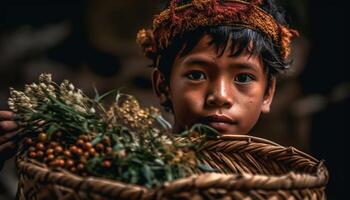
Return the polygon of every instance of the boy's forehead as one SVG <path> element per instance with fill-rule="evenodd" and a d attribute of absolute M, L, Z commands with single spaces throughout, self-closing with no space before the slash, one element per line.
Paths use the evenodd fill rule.
<path fill-rule="evenodd" d="M 190 52 L 190 53 L 194 53 L 203 51 L 207 51 L 214 52 L 215 49 L 216 51 L 215 45 L 213 44 L 211 44 L 212 38 L 210 35 L 206 34 L 202 36 L 198 42 Z"/>
<path fill-rule="evenodd" d="M 248 49 L 252 48 L 253 42 L 249 42 L 247 46 L 241 54 L 233 56 L 231 52 L 231 48 L 234 41 L 230 40 L 225 44 L 227 46 L 222 46 L 224 52 L 221 54 L 218 53 L 217 46 L 213 43 L 211 43 L 212 39 L 210 35 L 203 35 L 203 36 L 189 53 L 185 54 L 187 55 L 180 56 L 181 52 L 176 56 L 174 64 L 176 65 L 180 63 L 186 64 L 202 62 L 217 64 L 217 59 L 218 59 L 224 56 L 226 57 L 230 57 L 228 61 L 232 64 L 233 63 L 239 66 L 248 66 L 253 69 L 258 69 L 262 68 L 263 64 L 261 57 L 262 56 L 251 54 Z"/>
<path fill-rule="evenodd" d="M 212 55 L 213 58 L 219 57 L 223 55 L 223 53 L 229 54 L 229 55 L 233 57 L 237 57 L 237 56 L 230 55 L 237 50 L 238 46 L 239 45 L 235 45 L 235 40 L 230 37 L 228 38 L 227 42 L 224 42 L 220 44 L 215 44 L 217 43 L 213 42 L 213 37 L 208 34 L 204 34 L 194 46 L 191 50 L 187 55 L 199 53 L 204 52 Z M 244 55 L 251 54 L 252 57 L 257 56 L 252 54 L 251 53 L 254 47 L 254 43 L 253 41 L 249 41 L 246 46 L 247 47 L 243 47 L 243 52 L 242 50 L 241 55 Z M 179 56 L 188 44 L 184 44 L 183 48 L 180 51 L 177 56 L 177 57 L 181 57 L 183 56 Z M 223 40 L 225 40 L 224 37 Z"/>

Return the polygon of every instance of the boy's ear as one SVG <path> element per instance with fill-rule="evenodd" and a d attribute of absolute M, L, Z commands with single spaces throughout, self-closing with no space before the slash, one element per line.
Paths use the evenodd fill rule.
<path fill-rule="evenodd" d="M 162 74 L 159 70 L 160 69 L 154 69 L 152 75 L 152 84 L 153 90 L 156 94 L 158 98 L 161 95 L 160 86 L 159 86 L 164 78 Z"/>
<path fill-rule="evenodd" d="M 168 99 L 169 93 L 169 88 L 167 84 L 166 83 L 164 75 L 158 70 L 160 69 L 156 69 L 153 71 L 152 78 L 152 83 L 153 89 L 159 99 L 161 104 L 165 103 L 169 98 Z"/>
<path fill-rule="evenodd" d="M 169 85 L 168 84 L 163 74 L 157 69 L 156 68 L 153 72 L 152 77 L 152 81 L 153 89 L 159 99 L 160 103 L 164 108 L 166 112 L 172 112 L 172 105 Z"/>
<path fill-rule="evenodd" d="M 276 85 L 276 79 L 274 76 L 271 81 L 270 85 L 264 96 L 263 105 L 262 104 L 262 109 L 261 109 L 263 113 L 269 113 L 270 111 L 270 107 L 274 96 Z"/>

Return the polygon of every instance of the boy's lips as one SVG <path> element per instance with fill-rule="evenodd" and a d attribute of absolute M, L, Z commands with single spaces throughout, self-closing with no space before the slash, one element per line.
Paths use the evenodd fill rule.
<path fill-rule="evenodd" d="M 238 123 L 238 122 L 225 115 L 209 115 L 211 116 L 207 116 L 201 119 L 201 122 L 205 124 L 210 126 L 220 132 L 226 132 L 231 130 L 233 125 L 237 125 Z"/>

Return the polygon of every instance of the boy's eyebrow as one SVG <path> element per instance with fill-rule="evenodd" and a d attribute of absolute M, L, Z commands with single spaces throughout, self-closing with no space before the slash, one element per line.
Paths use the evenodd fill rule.
<path fill-rule="evenodd" d="M 210 66 L 216 66 L 217 64 L 215 58 L 205 57 L 196 56 L 192 56 L 190 57 L 189 57 L 184 60 L 184 64 L 189 65 Z M 259 68 L 256 64 L 249 62 L 236 61 L 229 64 L 229 68 L 244 69 L 258 71 L 258 67 Z"/>
<path fill-rule="evenodd" d="M 215 59 L 213 58 L 206 58 L 208 57 L 204 58 L 205 57 L 191 56 L 193 57 L 189 57 L 184 60 L 184 63 L 188 65 L 200 65 L 209 66 L 216 65 Z"/>
<path fill-rule="evenodd" d="M 248 63 L 243 62 L 245 63 L 231 63 L 230 66 L 231 67 L 242 69 L 248 69 L 256 71 L 258 70 L 258 66 L 252 63 L 246 62 Z"/>

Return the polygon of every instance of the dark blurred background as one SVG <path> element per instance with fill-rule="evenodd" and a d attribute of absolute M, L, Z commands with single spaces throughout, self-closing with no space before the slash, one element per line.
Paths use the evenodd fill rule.
<path fill-rule="evenodd" d="M 135 35 L 140 28 L 151 26 L 152 16 L 160 10 L 159 0 L 135 0 L 131 1 L 109 0 L 61 1 L 14 0 L 12 1 L 0 1 L 0 110 L 7 109 L 7 100 L 10 86 L 20 89 L 27 83 L 35 81 L 41 72 L 50 72 L 57 83 L 65 78 L 70 80 L 89 95 L 93 95 L 93 84 L 101 93 L 117 88 L 123 88 L 122 91 L 135 95 L 144 106 L 154 105 L 158 107 L 158 101 L 152 91 L 150 78 L 151 69 L 147 67 L 151 62 L 144 57 L 135 42 Z M 291 71 L 279 80 L 276 94 L 270 114 L 262 116 L 252 134 L 288 146 L 293 146 L 312 155 L 318 159 L 324 159 L 331 176 L 327 189 L 328 199 L 344 199 L 345 195 L 345 133 L 349 131 L 349 120 L 345 114 L 349 113 L 350 79 L 346 70 L 347 66 L 345 53 L 347 40 L 345 31 L 346 21 L 346 10 L 340 1 L 294 0 L 277 0 L 287 13 L 287 18 L 293 28 L 299 30 L 301 35 L 293 44 L 294 51 Z M 17 187 L 17 181 L 13 159 L 10 159 L 0 173 L 0 199 L 14 199 Z M 170 114 L 164 113 L 165 117 L 172 122 Z"/>

